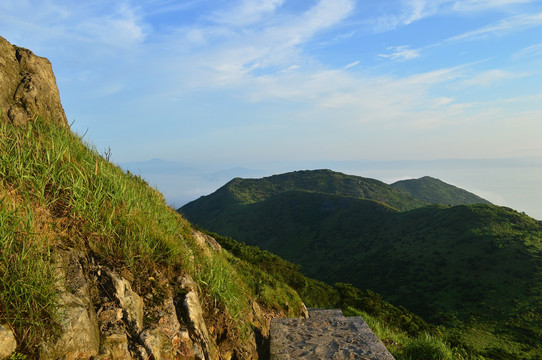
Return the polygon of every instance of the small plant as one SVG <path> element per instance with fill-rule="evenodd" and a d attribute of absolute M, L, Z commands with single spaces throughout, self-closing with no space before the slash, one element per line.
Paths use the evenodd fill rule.
<path fill-rule="evenodd" d="M 19 353 L 16 352 L 10 356 L 8 360 L 25 360 L 29 358 L 26 355 Z"/>
<path fill-rule="evenodd" d="M 456 354 L 440 339 L 434 337 L 426 333 L 408 342 L 405 346 L 402 353 L 401 359 L 408 360 L 458 360 L 462 359 Z"/>

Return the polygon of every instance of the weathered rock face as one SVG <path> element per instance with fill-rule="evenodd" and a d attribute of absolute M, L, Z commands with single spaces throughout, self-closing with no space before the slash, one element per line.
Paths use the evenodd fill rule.
<path fill-rule="evenodd" d="M 161 359 L 165 360 L 184 359 L 217 360 L 237 358 L 248 359 L 258 359 L 257 341 L 253 333 L 233 347 L 224 336 L 228 331 L 223 329 L 211 318 L 221 315 L 206 313 L 202 296 L 194 280 L 187 274 L 170 278 L 158 272 L 154 275 L 156 287 L 149 293 L 138 294 L 134 289 L 128 272 L 100 263 L 87 252 L 73 249 L 56 249 L 54 258 L 59 296 L 60 331 L 58 335 L 40 346 L 39 356 L 40 360 L 55 359 L 89 359 L 102 360 L 125 359 Z M 259 334 L 269 337 L 269 321 L 257 303 L 253 301 L 253 317 L 251 321 Z M 16 343 L 10 346 L 6 340 L 5 351 L 0 345 L 0 358 L 9 356 L 16 348 Z M 13 336 L 9 329 L 0 326 L 0 342 Z M 201 246 L 209 246 L 209 252 L 212 245 L 206 242 Z"/>
<path fill-rule="evenodd" d="M 0 36 L 0 105 L 2 121 L 9 121 L 15 124 L 25 124 L 36 116 L 40 116 L 63 125 L 67 126 L 67 119 L 61 104 L 59 93 L 51 64 L 46 58 L 37 56 L 29 50 L 12 45 Z"/>
<path fill-rule="evenodd" d="M 40 351 L 40 360 L 55 359 L 64 357 L 72 359 L 81 358 L 89 358 L 96 355 L 99 349 L 99 336 L 97 318 L 90 296 L 89 286 L 81 264 L 82 254 L 75 251 L 58 251 L 56 262 L 56 275 L 58 279 L 57 285 L 60 293 L 59 305 L 61 310 L 61 323 L 62 331 L 59 337 L 43 345 Z"/>

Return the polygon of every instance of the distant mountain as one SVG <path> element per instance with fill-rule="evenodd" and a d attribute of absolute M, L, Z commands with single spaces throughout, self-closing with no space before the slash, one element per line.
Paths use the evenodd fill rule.
<path fill-rule="evenodd" d="M 209 212 L 215 212 L 218 207 L 250 204 L 262 201 L 284 192 L 295 190 L 332 194 L 367 199 L 378 201 L 400 210 L 407 210 L 426 205 L 429 203 L 413 197 L 404 191 L 394 188 L 378 180 L 343 174 L 329 170 L 314 170 L 310 171 L 298 171 L 256 179 L 249 179 L 235 178 L 209 196 L 205 196 L 184 206 L 183 213 L 190 213 L 193 218 L 196 212 L 201 213 L 205 218 Z"/>
<path fill-rule="evenodd" d="M 476 204 L 491 204 L 490 202 L 478 196 L 467 191 L 446 183 L 438 179 L 427 176 L 417 179 L 412 179 L 399 181 L 390 185 L 404 191 L 417 198 L 433 204 L 455 205 Z"/>
<path fill-rule="evenodd" d="M 390 302 L 404 306 L 428 320 L 458 328 L 457 337 L 463 342 L 472 342 L 473 348 L 484 351 L 488 358 L 502 359 L 514 352 L 502 349 L 505 343 L 520 347 L 528 345 L 522 354 L 527 354 L 542 343 L 542 225 L 537 221 L 512 209 L 485 204 L 473 204 L 456 206 L 427 204 L 396 188 L 377 181 L 322 170 L 296 172 L 260 179 L 234 179 L 211 195 L 199 199 L 179 209 L 189 220 L 207 229 L 271 251 L 292 262 L 299 264 L 306 275 L 329 283 L 346 282 L 381 293 Z M 460 190 L 437 180 L 421 178 L 418 184 L 438 184 L 438 194 L 431 196 L 430 186 L 423 186 L 426 200 L 445 199 Z"/>

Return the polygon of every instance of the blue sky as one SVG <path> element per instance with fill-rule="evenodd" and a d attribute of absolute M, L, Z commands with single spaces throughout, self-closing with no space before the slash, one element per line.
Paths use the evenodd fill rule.
<path fill-rule="evenodd" d="M 63 104 L 74 129 L 101 150 L 110 146 L 115 163 L 139 162 L 155 158 L 201 164 L 230 164 L 234 166 L 266 162 L 363 161 L 458 159 L 542 158 L 542 0 L 401 0 L 359 1 L 351 0 L 186 0 L 64 1 L 42 0 L 1 0 L 0 5 L 0 36 L 52 60 Z"/>

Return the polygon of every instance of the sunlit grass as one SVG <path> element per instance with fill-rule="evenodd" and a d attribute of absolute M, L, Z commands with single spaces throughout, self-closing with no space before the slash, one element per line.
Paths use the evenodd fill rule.
<path fill-rule="evenodd" d="M 248 284 L 250 275 L 236 270 L 234 265 L 226 259 L 227 253 L 206 254 L 193 239 L 191 225 L 166 205 L 162 195 L 147 184 L 141 177 L 128 173 L 105 160 L 94 147 L 84 143 L 80 136 L 71 133 L 70 129 L 37 119 L 23 127 L 0 122 L 0 321 L 9 323 L 16 329 L 18 341 L 30 348 L 53 332 L 57 318 L 55 281 L 50 257 L 57 245 L 68 246 L 89 251 L 102 262 L 113 266 L 125 268 L 140 275 L 134 281 L 136 287 L 144 288 L 146 280 L 154 269 L 177 269 L 194 277 L 202 292 L 223 305 L 229 315 L 241 325 L 250 309 L 249 302 L 253 290 Z"/>

